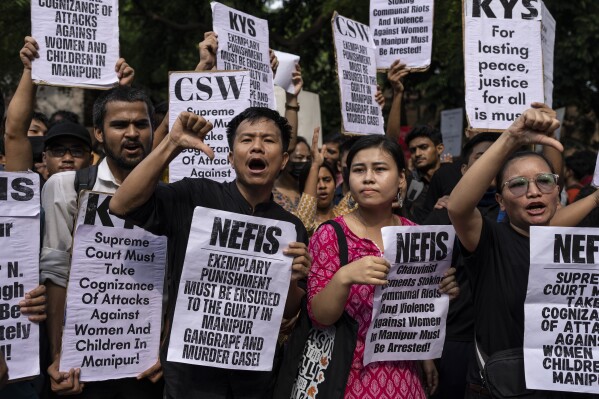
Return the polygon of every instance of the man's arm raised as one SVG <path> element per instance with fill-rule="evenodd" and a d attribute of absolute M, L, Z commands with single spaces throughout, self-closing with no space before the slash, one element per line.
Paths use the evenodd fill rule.
<path fill-rule="evenodd" d="M 27 133 L 32 119 L 35 96 L 37 90 L 37 86 L 33 84 L 31 72 L 32 64 L 35 58 L 39 58 L 38 49 L 38 45 L 34 38 L 27 36 L 24 40 L 24 45 L 20 51 L 19 55 L 24 67 L 22 76 L 16 91 L 8 107 L 7 114 L 5 140 L 6 166 L 6 171 L 24 171 L 33 167 L 33 157 L 31 145 L 27 137 Z"/>
<path fill-rule="evenodd" d="M 195 69 L 196 72 L 208 71 L 214 69 L 216 66 L 216 54 L 218 47 L 218 38 L 215 32 L 204 32 L 204 40 L 199 43 L 198 47 L 200 60 Z M 168 125 L 169 119 L 167 113 L 160 125 L 155 129 L 153 138 L 152 149 L 155 150 L 158 146 L 161 143 L 168 133 Z"/>
<path fill-rule="evenodd" d="M 152 195 L 164 169 L 182 150 L 188 148 L 200 150 L 213 159 L 215 154 L 204 141 L 206 134 L 212 130 L 213 125 L 202 117 L 189 112 L 182 112 L 177 119 L 172 129 L 165 138 L 130 174 L 117 191 L 110 202 L 110 211 L 119 216 L 123 216 L 147 202 Z"/>

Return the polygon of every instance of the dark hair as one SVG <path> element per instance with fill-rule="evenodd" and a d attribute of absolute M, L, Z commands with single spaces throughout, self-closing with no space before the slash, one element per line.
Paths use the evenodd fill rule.
<path fill-rule="evenodd" d="M 370 135 L 361 137 L 354 143 L 349 152 L 347 158 L 347 172 L 344 176 L 345 181 L 349 181 L 349 176 L 353 159 L 358 152 L 370 148 L 380 148 L 390 154 L 397 166 L 399 172 L 403 171 L 405 167 L 405 161 L 402 149 L 398 143 L 391 140 L 382 135 Z"/>
<path fill-rule="evenodd" d="M 469 140 L 464 146 L 462 150 L 462 159 L 463 163 L 467 164 L 471 155 L 473 151 L 474 146 L 484 142 L 495 142 L 499 137 L 501 133 L 489 132 L 483 132 L 476 135 Z"/>
<path fill-rule="evenodd" d="M 93 120 L 94 128 L 96 128 L 103 132 L 103 126 L 106 113 L 107 104 L 111 102 L 116 102 L 118 101 L 131 103 L 138 102 L 144 102 L 146 105 L 149 119 L 151 124 L 153 123 L 154 109 L 153 105 L 150 99 L 143 90 L 126 86 L 118 86 L 105 92 L 98 97 L 93 106 Z"/>
<path fill-rule="evenodd" d="M 413 128 L 408 134 L 405 141 L 408 146 L 411 141 L 417 138 L 422 137 L 428 138 L 432 141 L 435 146 L 443 143 L 442 133 L 437 129 L 427 125 L 422 126 L 418 126 Z"/>
<path fill-rule="evenodd" d="M 33 121 L 33 119 L 37 120 L 45 125 L 47 129 L 50 127 L 50 124 L 48 119 L 46 115 L 40 112 L 33 112 L 32 119 Z"/>
<path fill-rule="evenodd" d="M 331 134 L 323 138 L 323 144 L 331 143 L 335 143 L 340 145 L 343 143 L 344 139 L 344 137 L 339 133 L 333 133 L 335 134 Z"/>
<path fill-rule="evenodd" d="M 298 179 L 299 183 L 299 190 L 300 194 L 304 192 L 305 186 L 310 170 L 310 168 L 304 168 L 301 172 Z M 327 169 L 332 176 L 335 184 L 336 186 L 336 172 L 332 165 L 328 162 L 326 161 L 320 166 L 320 168 L 318 169 L 323 168 Z"/>
<path fill-rule="evenodd" d="M 305 144 L 310 150 L 310 146 L 311 147 L 306 138 L 303 137 L 298 135 L 296 138 L 296 146 L 297 148 L 297 144 L 301 143 Z"/>
<path fill-rule="evenodd" d="M 586 176 L 594 173 L 595 165 L 597 156 L 593 152 L 586 150 L 582 151 L 577 151 L 572 155 L 564 159 L 566 167 L 570 169 L 574 174 L 575 180 L 581 180 Z"/>
<path fill-rule="evenodd" d="M 79 116 L 76 114 L 70 111 L 64 110 L 58 110 L 51 115 L 50 120 L 50 124 L 52 125 L 63 120 L 69 121 L 76 124 L 79 124 Z M 58 120 L 55 118 L 60 117 Z"/>
<path fill-rule="evenodd" d="M 530 151 L 520 151 L 511 155 L 504 163 L 501 167 L 496 176 L 496 182 L 497 192 L 501 193 L 504 180 L 504 175 L 507 168 L 514 160 L 531 156 L 535 156 L 543 160 L 549 167 L 551 173 L 556 173 L 553 166 L 546 156 L 541 153 Z"/>
<path fill-rule="evenodd" d="M 226 130 L 227 138 L 230 150 L 233 150 L 233 145 L 236 133 L 238 128 L 241 123 L 247 120 L 251 124 L 260 120 L 265 119 L 273 121 L 277 126 L 281 134 L 282 148 L 282 152 L 286 152 L 288 148 L 291 136 L 291 127 L 286 118 L 282 117 L 277 111 L 264 107 L 250 107 L 245 110 L 233 118 L 229 123 Z"/>
<path fill-rule="evenodd" d="M 343 154 L 350 151 L 350 150 L 354 143 L 358 140 L 360 136 L 347 136 L 343 141 L 340 146 L 340 157 L 342 158 Z"/>

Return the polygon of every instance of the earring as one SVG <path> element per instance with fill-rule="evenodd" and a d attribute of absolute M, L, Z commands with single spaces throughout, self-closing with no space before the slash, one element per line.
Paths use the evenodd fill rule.
<path fill-rule="evenodd" d="M 401 189 L 399 189 L 396 197 L 399 208 L 402 208 L 403 204 L 403 201 Z"/>

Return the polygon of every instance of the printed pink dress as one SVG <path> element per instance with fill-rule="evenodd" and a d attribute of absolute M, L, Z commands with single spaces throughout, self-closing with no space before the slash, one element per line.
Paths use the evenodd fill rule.
<path fill-rule="evenodd" d="M 358 323 L 358 335 L 356 347 L 345 393 L 345 399 L 425 399 L 426 397 L 420 381 L 416 361 L 376 362 L 363 366 L 363 359 L 366 334 L 371 321 L 374 290 L 374 285 L 352 285 L 345 309 Z M 323 225 L 311 238 L 309 248 L 313 261 L 308 281 L 308 308 L 310 316 L 313 320 L 311 305 L 312 298 L 326 286 L 340 266 L 336 233 L 333 227 L 329 225 Z M 366 256 L 382 256 L 381 252 L 373 241 L 357 237 L 348 227 L 343 216 L 333 219 L 341 225 L 347 239 L 349 263 Z M 400 219 L 403 226 L 411 226 L 416 225 L 404 217 Z"/>

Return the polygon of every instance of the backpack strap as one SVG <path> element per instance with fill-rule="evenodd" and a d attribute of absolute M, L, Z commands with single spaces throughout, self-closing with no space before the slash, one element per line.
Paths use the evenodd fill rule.
<path fill-rule="evenodd" d="M 335 230 L 337 238 L 339 250 L 339 254 L 340 266 L 345 266 L 348 262 L 348 249 L 346 237 L 340 224 L 333 220 L 329 220 L 322 223 L 321 226 L 327 224 L 331 225 Z"/>
<path fill-rule="evenodd" d="M 91 165 L 91 166 L 76 171 L 74 183 L 74 187 L 77 194 L 83 190 L 92 190 L 97 178 L 98 166 L 96 165 Z"/>

